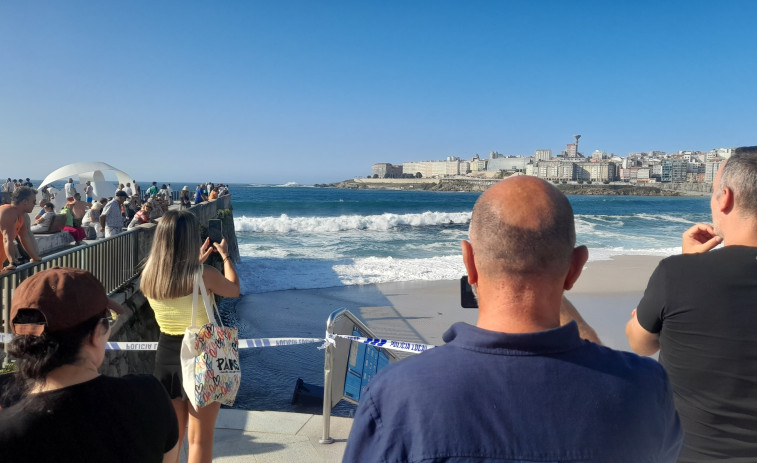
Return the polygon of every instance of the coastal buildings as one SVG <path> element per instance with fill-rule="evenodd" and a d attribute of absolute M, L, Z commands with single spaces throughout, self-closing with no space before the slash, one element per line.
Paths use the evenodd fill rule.
<path fill-rule="evenodd" d="M 631 153 L 624 158 L 596 149 L 588 158 L 578 151 L 578 134 L 574 142 L 566 144 L 566 150 L 553 158 L 551 149 L 537 149 L 532 156 L 505 155 L 493 150 L 485 160 L 476 154 L 468 161 L 454 155 L 438 161 L 409 161 L 397 166 L 386 162 L 372 165 L 371 177 L 376 178 L 399 178 L 403 177 L 430 178 L 468 177 L 497 179 L 516 174 L 532 175 L 554 182 L 582 182 L 667 183 L 671 184 L 686 183 L 712 183 L 715 174 L 720 166 L 732 153 L 732 148 L 718 148 L 706 152 L 685 150 L 669 153 L 655 151 Z"/>

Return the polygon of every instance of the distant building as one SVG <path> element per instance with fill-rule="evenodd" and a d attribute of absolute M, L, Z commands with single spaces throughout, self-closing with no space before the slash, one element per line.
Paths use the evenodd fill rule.
<path fill-rule="evenodd" d="M 481 172 L 486 171 L 487 161 L 486 159 L 480 159 L 477 155 L 469 162 L 469 168 L 470 172 Z"/>
<path fill-rule="evenodd" d="M 432 177 L 432 161 L 420 161 L 418 162 L 407 162 L 403 163 L 403 173 L 408 174 L 415 175 L 420 173 L 423 178 L 428 178 Z"/>
<path fill-rule="evenodd" d="M 507 157 L 500 157 L 488 160 L 486 170 L 492 172 L 503 171 L 516 172 L 521 172 L 525 171 L 526 165 L 532 160 L 530 158 L 519 156 L 509 156 Z"/>
<path fill-rule="evenodd" d="M 733 153 L 734 148 L 719 148 L 715 150 L 718 157 L 726 160 L 730 158 Z"/>
<path fill-rule="evenodd" d="M 562 180 L 570 181 L 575 179 L 576 175 L 576 164 L 569 161 L 561 160 L 555 159 L 557 160 L 543 161 L 538 161 L 533 168 L 533 175 L 549 181 Z"/>
<path fill-rule="evenodd" d="M 594 181 L 598 181 L 602 182 L 615 180 L 616 176 L 616 167 L 615 163 L 605 161 L 597 162 L 585 162 L 576 163 L 576 180 Z"/>
<path fill-rule="evenodd" d="M 682 183 L 686 182 L 687 176 L 687 161 L 683 159 L 664 159 L 661 163 L 661 170 L 660 181 L 664 183 Z"/>
<path fill-rule="evenodd" d="M 398 165 L 393 165 L 389 163 L 378 163 L 372 165 L 372 176 L 376 178 L 398 178 L 402 176 L 403 170 L 402 166 Z"/>
<path fill-rule="evenodd" d="M 705 163 L 704 182 L 707 183 L 713 183 L 717 172 L 722 164 L 726 160 L 721 158 L 716 157 Z"/>
<path fill-rule="evenodd" d="M 543 161 L 549 161 L 551 158 L 551 149 L 542 149 L 538 150 L 535 150 L 534 155 L 534 162 Z"/>
<path fill-rule="evenodd" d="M 571 158 L 577 157 L 578 152 L 577 151 L 577 143 L 569 143 L 568 145 L 567 143 L 565 154 L 566 152 L 566 157 Z"/>

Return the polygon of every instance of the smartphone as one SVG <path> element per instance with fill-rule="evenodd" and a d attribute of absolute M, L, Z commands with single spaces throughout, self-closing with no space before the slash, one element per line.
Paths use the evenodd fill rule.
<path fill-rule="evenodd" d="M 474 294 L 472 286 L 468 283 L 468 279 L 467 275 L 460 278 L 460 282 L 461 298 L 461 308 L 478 308 L 478 303 L 476 298 Z"/>
<path fill-rule="evenodd" d="M 210 219 L 208 222 L 208 235 L 211 241 L 215 243 L 219 243 L 223 240 L 222 221 L 219 219 Z"/>

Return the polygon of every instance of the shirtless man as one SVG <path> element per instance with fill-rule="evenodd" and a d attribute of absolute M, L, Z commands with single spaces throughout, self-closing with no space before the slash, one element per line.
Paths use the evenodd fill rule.
<path fill-rule="evenodd" d="M 17 236 L 20 240 L 22 245 L 31 258 L 32 262 L 41 261 L 34 236 L 30 229 L 30 220 L 28 214 L 34 209 L 36 201 L 36 190 L 23 186 L 14 190 L 11 204 L 0 206 L 0 230 L 3 240 L 0 250 L 0 263 L 2 267 L 2 272 L 14 270 L 19 263 L 16 258 L 17 252 L 15 241 Z"/>

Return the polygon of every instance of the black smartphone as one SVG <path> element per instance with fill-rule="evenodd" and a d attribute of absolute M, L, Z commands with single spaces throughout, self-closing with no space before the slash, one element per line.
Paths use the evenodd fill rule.
<path fill-rule="evenodd" d="M 467 275 L 460 278 L 460 282 L 461 300 L 461 308 L 478 308 L 478 303 L 476 298 L 474 294 L 472 286 L 468 283 L 468 279 Z"/>
<path fill-rule="evenodd" d="M 209 219 L 208 222 L 208 235 L 211 241 L 212 242 L 219 243 L 223 240 L 222 221 L 219 219 Z"/>

